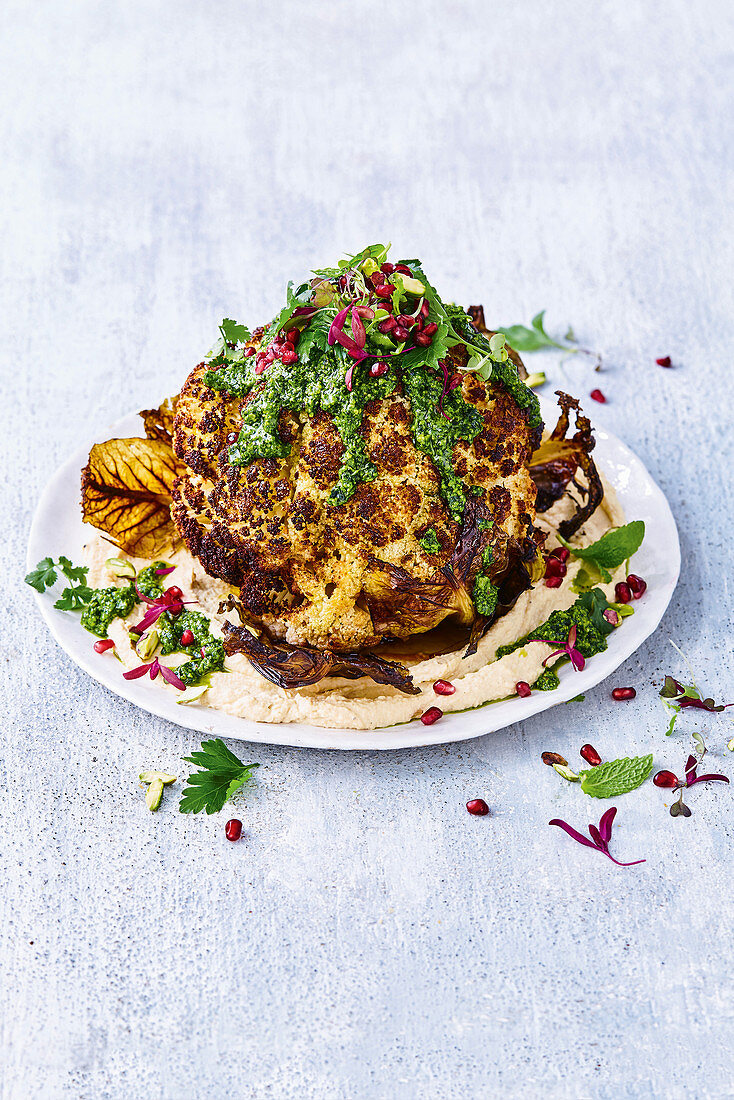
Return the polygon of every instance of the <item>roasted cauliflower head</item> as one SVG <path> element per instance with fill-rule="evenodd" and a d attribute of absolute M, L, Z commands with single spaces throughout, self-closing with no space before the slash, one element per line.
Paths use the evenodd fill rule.
<path fill-rule="evenodd" d="M 177 400 L 172 447 L 184 470 L 174 483 L 172 514 L 177 530 L 208 572 L 236 587 L 245 619 L 281 641 L 342 652 L 427 632 L 451 617 L 477 636 L 528 587 L 539 537 L 534 527 L 536 489 L 528 466 L 541 429 L 536 401 L 518 376 L 518 361 L 462 310 L 442 305 L 416 261 L 394 267 L 367 250 L 336 274 L 324 273 L 294 293 L 289 307 L 269 326 L 253 333 L 226 321 L 218 350 L 191 372 Z"/>

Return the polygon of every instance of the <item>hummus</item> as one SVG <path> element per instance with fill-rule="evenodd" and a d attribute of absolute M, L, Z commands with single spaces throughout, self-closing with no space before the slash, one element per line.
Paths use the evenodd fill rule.
<path fill-rule="evenodd" d="M 521 680 L 532 685 L 544 669 L 542 663 L 549 653 L 548 643 L 533 642 L 497 660 L 497 648 L 522 638 L 546 621 L 554 610 L 567 610 L 579 596 L 570 587 L 582 563 L 569 558 L 566 576 L 559 588 L 549 588 L 540 582 L 520 596 L 514 607 L 487 632 L 474 655 L 463 659 L 466 642 L 436 656 L 415 651 L 422 639 L 414 637 L 412 646 L 385 647 L 379 652 L 408 666 L 420 694 L 408 696 L 393 688 L 364 679 L 327 678 L 314 686 L 283 690 L 258 674 L 242 654 L 227 657 L 225 673 L 211 673 L 210 686 L 197 704 L 216 708 L 238 717 L 269 723 L 300 722 L 321 727 L 367 730 L 407 722 L 438 703 L 444 712 L 465 710 L 515 695 L 515 684 Z M 166 585 L 178 585 L 196 609 L 202 610 L 212 619 L 211 630 L 216 636 L 222 634 L 217 618 L 219 602 L 232 591 L 228 585 L 207 575 L 198 561 L 185 550 L 176 549 L 163 556 L 176 570 L 166 577 Z M 605 499 L 571 542 L 585 546 L 599 539 L 610 528 L 626 522 L 614 490 L 604 481 Z M 89 585 L 107 588 L 114 580 L 105 568 L 106 559 L 125 556 L 99 534 L 84 548 L 89 569 Z M 139 607 L 126 619 L 112 620 L 108 634 L 115 642 L 118 655 L 127 667 L 141 664 L 132 644 L 128 628 L 141 618 Z M 547 548 L 559 545 L 556 533 L 558 524 L 573 511 L 572 501 L 566 496 L 536 519 L 537 526 L 548 533 Z M 450 680 L 456 688 L 454 695 L 437 697 L 432 686 L 437 679 Z M 611 601 L 616 581 L 623 579 L 624 570 L 621 566 L 608 585 L 598 584 Z M 172 667 L 188 659 L 182 654 L 174 654 L 164 662 Z M 141 559 L 130 558 L 138 571 L 150 563 Z M 179 695 L 175 688 L 162 684 L 162 688 Z"/>

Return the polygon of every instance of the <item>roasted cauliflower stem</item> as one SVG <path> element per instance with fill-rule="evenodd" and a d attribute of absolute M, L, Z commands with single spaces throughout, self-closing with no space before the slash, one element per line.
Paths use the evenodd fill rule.
<path fill-rule="evenodd" d="M 173 433 L 173 451 L 185 469 L 173 486 L 172 517 L 188 548 L 210 574 L 237 587 L 245 621 L 264 630 L 270 641 L 346 653 L 428 631 L 450 617 L 476 635 L 510 607 L 530 581 L 530 572 L 543 536 L 534 528 L 536 488 L 528 468 L 541 428 L 536 399 L 519 380 L 516 355 L 509 359 L 500 337 L 493 347 L 463 310 L 443 305 L 415 260 L 388 269 L 380 285 L 381 246 L 374 246 L 340 268 L 318 273 L 313 283 L 289 292 L 290 314 L 253 333 L 226 321 L 220 348 L 191 372 L 178 398 Z M 424 318 L 430 341 L 398 340 L 391 355 L 384 342 L 369 343 L 385 299 L 375 295 L 388 278 L 398 296 L 389 315 L 411 312 Z M 297 370 L 301 369 L 304 398 L 293 397 Z M 285 333 L 296 325 L 299 335 L 286 344 Z"/>

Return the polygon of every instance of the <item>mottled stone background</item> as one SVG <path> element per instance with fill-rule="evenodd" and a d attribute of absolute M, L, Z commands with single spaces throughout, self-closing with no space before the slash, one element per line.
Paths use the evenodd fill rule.
<path fill-rule="evenodd" d="M 734 699 L 731 621 L 732 451 L 732 6 L 720 0 L 405 2 L 17 2 L 6 0 L 0 42 L 3 106 L 0 114 L 3 552 L 0 641 L 2 778 L 2 1098 L 316 1098 L 732 1097 L 732 791 L 722 785 L 693 792 L 691 820 L 672 820 L 653 785 L 621 799 L 615 851 L 648 863 L 621 870 L 547 826 L 550 816 L 596 821 L 602 809 L 539 763 L 543 748 L 573 757 L 587 739 L 608 757 L 653 749 L 657 766 L 682 767 L 694 728 L 706 732 L 712 769 L 734 772 L 726 718 L 686 719 L 669 742 L 656 688 L 664 672 L 685 673 L 667 639 L 676 639 L 713 695 Z M 171 793 L 156 817 L 145 810 L 135 777 L 145 765 L 180 771 L 196 739 L 114 697 L 79 671 L 47 636 L 23 579 L 27 528 L 42 485 L 84 432 L 173 392 L 209 343 L 222 314 L 257 323 L 274 314 L 287 280 L 371 241 L 389 238 L 398 254 L 417 255 L 447 297 L 484 303 L 491 323 L 522 321 L 545 306 L 553 332 L 572 323 L 581 341 L 604 352 L 606 371 L 535 355 L 531 364 L 584 395 L 597 383 L 610 399 L 595 415 L 636 449 L 669 496 L 681 528 L 684 576 L 660 629 L 614 678 L 639 690 L 635 704 L 612 704 L 607 682 L 578 703 L 466 744 L 380 755 L 243 747 L 261 766 L 257 788 L 238 803 L 247 839 L 227 845 L 220 818 L 183 818 Z M 491 818 L 469 818 L 463 803 L 476 794 L 489 800 Z M 676 362 L 668 372 L 653 363 L 666 353 Z"/>

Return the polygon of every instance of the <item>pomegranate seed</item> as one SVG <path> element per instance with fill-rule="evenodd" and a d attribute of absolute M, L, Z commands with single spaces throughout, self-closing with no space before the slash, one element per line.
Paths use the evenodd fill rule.
<path fill-rule="evenodd" d="M 420 346 L 425 347 L 429 346 L 432 342 L 432 337 L 424 332 L 418 332 L 414 333 L 414 337 L 416 344 Z"/>
<path fill-rule="evenodd" d="M 181 639 L 181 643 L 183 646 L 187 646 L 191 645 L 194 641 L 194 635 L 190 629 L 187 629 L 182 632 Z"/>
<path fill-rule="evenodd" d="M 242 831 L 242 822 L 237 819 L 231 819 L 226 823 L 225 830 L 225 834 L 228 841 L 235 842 L 240 839 Z"/>
<path fill-rule="evenodd" d="M 531 697 L 532 692 L 530 686 L 527 682 L 521 681 L 516 683 L 515 688 L 517 695 L 523 698 Z"/>
<path fill-rule="evenodd" d="M 401 343 L 406 341 L 409 335 L 407 330 L 401 326 L 397 325 L 395 328 L 393 333 L 394 339 Z"/>
<path fill-rule="evenodd" d="M 177 586 L 171 586 L 165 590 L 165 595 L 173 599 L 177 600 L 181 600 L 183 593 L 181 589 Z"/>
<path fill-rule="evenodd" d="M 449 681 L 440 679 L 434 682 L 433 687 L 434 692 L 438 695 L 447 696 L 453 695 L 456 690 L 455 686 Z"/>
<path fill-rule="evenodd" d="M 390 298 L 395 289 L 394 284 L 387 283 L 375 288 L 375 294 L 381 298 Z"/>
<path fill-rule="evenodd" d="M 590 396 L 592 399 L 600 403 L 606 403 L 606 398 L 602 392 L 602 391 L 598 389 L 591 390 Z"/>
<path fill-rule="evenodd" d="M 466 804 L 466 808 L 469 813 L 476 816 L 486 816 L 489 812 L 489 808 L 485 800 L 478 798 L 469 800 Z"/>
<path fill-rule="evenodd" d="M 567 760 L 558 753 L 550 752 L 545 751 L 540 755 L 543 763 L 549 766 L 553 766 L 555 764 L 562 766 L 568 766 Z"/>
<path fill-rule="evenodd" d="M 666 368 L 670 368 L 672 365 L 670 356 L 663 357 L 655 359 L 657 365 Z"/>
<path fill-rule="evenodd" d="M 343 275 L 338 278 L 338 285 L 341 290 L 345 290 L 347 283 L 346 276 Z"/>
<path fill-rule="evenodd" d="M 627 578 L 627 583 L 631 591 L 632 598 L 636 600 L 640 598 L 643 595 L 647 588 L 646 582 L 640 577 L 638 575 L 630 574 Z"/>
<path fill-rule="evenodd" d="M 397 320 L 398 324 L 407 329 L 411 328 L 415 324 L 415 320 L 412 316 L 408 315 L 398 315 Z"/>
<path fill-rule="evenodd" d="M 385 262 L 380 266 L 380 271 L 386 275 L 391 275 L 395 270 L 395 265 L 390 262 Z"/>
<path fill-rule="evenodd" d="M 636 697 L 636 690 L 630 686 L 626 688 L 615 688 L 612 692 L 612 698 L 617 701 L 621 701 L 633 699 Z"/>
<path fill-rule="evenodd" d="M 564 563 L 568 560 L 570 553 L 566 547 L 561 546 L 554 549 L 550 552 L 550 557 L 559 559 L 560 561 Z"/>
<path fill-rule="evenodd" d="M 420 308 L 420 312 L 423 317 L 427 318 L 429 314 L 429 307 L 428 303 L 425 298 Z"/>
<path fill-rule="evenodd" d="M 381 333 L 388 334 L 395 328 L 397 323 L 394 317 L 390 316 L 379 323 L 378 328 Z"/>
<path fill-rule="evenodd" d="M 378 361 L 370 365 L 369 372 L 370 376 L 374 378 L 379 378 L 386 374 L 389 368 L 389 364 L 384 361 Z"/>
<path fill-rule="evenodd" d="M 295 349 L 290 348 L 283 351 L 281 357 L 283 363 L 289 365 L 294 363 L 298 360 L 298 355 Z"/>
<path fill-rule="evenodd" d="M 679 780 L 675 774 L 668 770 L 660 770 L 653 777 L 653 784 L 658 787 L 672 789 L 680 786 Z"/>
<path fill-rule="evenodd" d="M 431 322 L 428 324 L 426 324 L 423 330 L 427 335 L 432 336 L 436 333 L 438 327 L 435 322 Z"/>
<path fill-rule="evenodd" d="M 387 280 L 384 273 L 378 271 L 373 273 L 370 277 L 370 281 L 375 289 L 376 288 L 385 284 Z"/>
<path fill-rule="evenodd" d="M 601 758 L 596 749 L 590 744 L 585 744 L 580 750 L 580 754 L 593 768 L 601 764 Z"/>
<path fill-rule="evenodd" d="M 419 718 L 424 725 L 432 725 L 442 717 L 443 713 L 441 709 L 437 707 L 431 707 Z"/>
<path fill-rule="evenodd" d="M 632 599 L 632 595 L 630 587 L 626 582 L 618 582 L 615 586 L 615 602 L 628 604 Z"/>
<path fill-rule="evenodd" d="M 238 432 L 229 432 L 226 437 L 226 441 L 231 444 L 237 441 L 238 436 Z"/>
<path fill-rule="evenodd" d="M 264 353 L 264 357 L 267 362 L 272 362 L 275 358 L 276 354 L 275 347 L 271 345 L 266 350 Z"/>
<path fill-rule="evenodd" d="M 546 562 L 545 577 L 565 577 L 567 570 L 565 563 L 556 557 L 549 557 Z"/>
<path fill-rule="evenodd" d="M 253 356 L 256 354 L 256 350 L 253 346 L 249 346 L 244 349 L 244 357 L 248 358 Z"/>
<path fill-rule="evenodd" d="M 300 337 L 300 330 L 296 328 L 292 328 L 287 334 L 287 340 L 295 346 L 297 344 Z"/>
<path fill-rule="evenodd" d="M 413 328 L 415 332 L 419 332 L 424 330 L 424 322 L 423 317 L 419 316 L 413 319 Z"/>
<path fill-rule="evenodd" d="M 99 640 L 94 643 L 93 648 L 97 653 L 102 654 L 115 646 L 113 639 L 102 639 L 104 640 Z"/>
<path fill-rule="evenodd" d="M 561 577 L 550 576 L 545 579 L 544 583 L 546 587 L 551 588 L 556 588 L 560 587 L 563 582 L 563 578 Z"/>
<path fill-rule="evenodd" d="M 412 276 L 412 273 L 408 266 L 404 264 L 398 264 L 394 266 L 394 271 L 402 273 L 409 276 Z"/>

